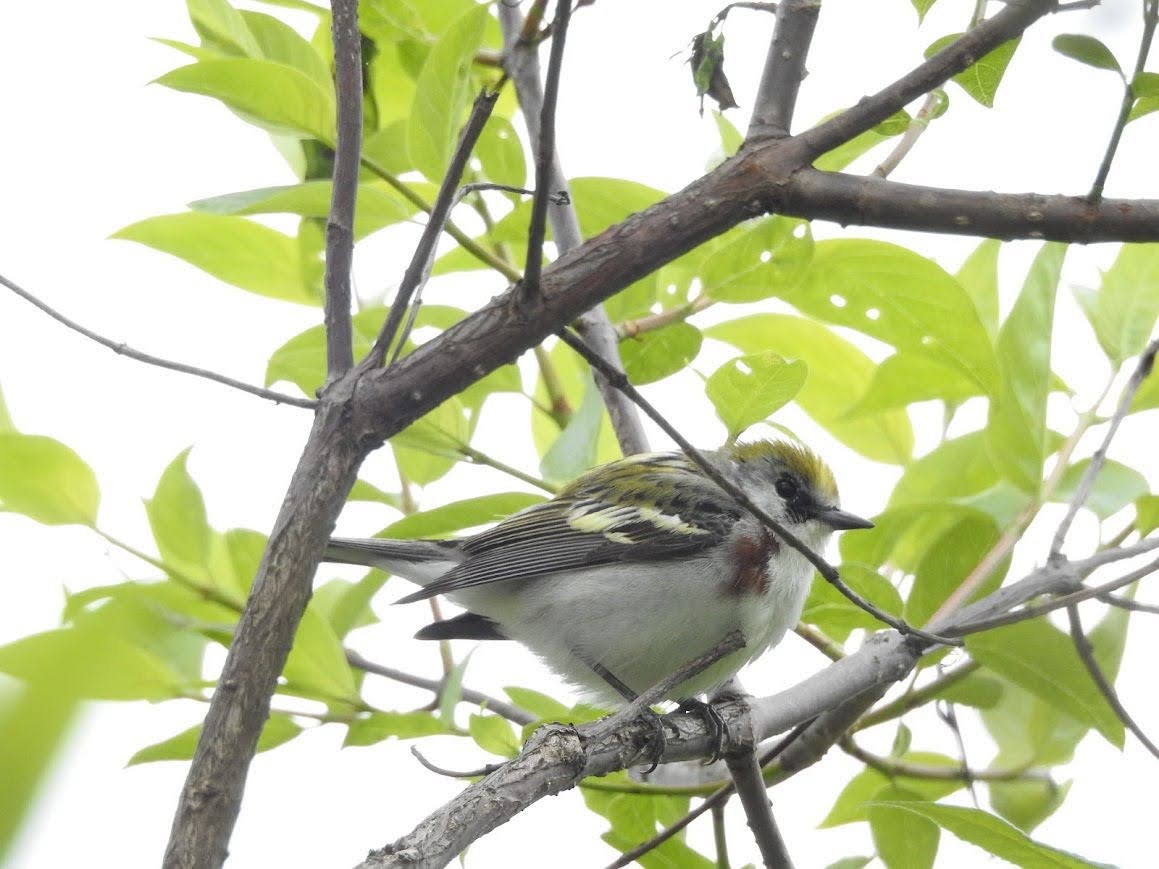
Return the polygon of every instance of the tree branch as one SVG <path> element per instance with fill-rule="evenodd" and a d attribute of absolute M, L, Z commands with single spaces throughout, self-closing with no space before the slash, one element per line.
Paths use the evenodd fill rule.
<path fill-rule="evenodd" d="M 353 235 L 362 134 L 362 62 L 357 0 L 332 0 L 332 40 L 334 48 L 337 135 L 330 210 L 326 226 L 326 256 L 324 318 L 326 338 L 328 380 L 337 377 L 353 366 L 351 295 L 351 277 L 354 240 Z"/>
<path fill-rule="evenodd" d="M 504 35 L 505 54 L 504 67 L 513 81 L 533 148 L 538 155 L 544 94 L 541 87 L 538 58 L 534 45 L 524 36 L 534 17 L 524 21 L 516 4 L 500 3 L 498 12 Z M 650 447 L 640 417 L 634 405 L 608 382 L 602 374 L 595 372 L 595 379 L 606 406 L 622 452 L 626 455 L 647 451 Z M 574 327 L 618 370 L 623 371 L 618 339 L 601 304 L 597 302 L 579 314 Z M 554 203 L 546 212 L 558 253 L 563 256 L 582 245 L 582 236 L 575 208 L 569 193 L 566 201 Z M 558 155 L 553 148 L 548 177 L 544 186 L 547 190 L 569 192 Z"/>
<path fill-rule="evenodd" d="M 14 282 L 0 274 L 1 284 L 64 326 L 120 355 L 146 364 L 212 381 L 277 403 L 314 410 L 317 405 L 316 400 L 292 396 L 246 383 L 212 371 L 151 355 L 134 349 L 123 343 L 111 340 L 87 328 L 62 314 Z"/>
<path fill-rule="evenodd" d="M 750 141 L 787 137 L 790 133 L 796 101 L 800 86 L 807 73 L 805 63 L 821 7 L 821 0 L 782 0 L 777 8 L 775 25 L 746 138 Z"/>
<path fill-rule="evenodd" d="M 764 864 L 767 869 L 792 869 L 792 863 L 785 843 L 776 824 L 760 766 L 757 760 L 754 746 L 753 750 L 743 754 L 725 756 L 725 760 Z"/>
<path fill-rule="evenodd" d="M 1048 773 L 1029 770 L 1021 767 L 980 770 L 951 766 L 944 767 L 876 755 L 856 744 L 852 738 L 842 738 L 838 744 L 844 752 L 891 778 L 898 777 L 937 781 L 961 781 L 969 783 L 974 781 L 995 782 L 1024 781 L 1029 780 L 1050 782 Z"/>

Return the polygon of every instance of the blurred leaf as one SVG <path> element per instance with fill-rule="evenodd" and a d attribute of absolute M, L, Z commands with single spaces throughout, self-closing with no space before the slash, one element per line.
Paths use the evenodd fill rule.
<path fill-rule="evenodd" d="M 1146 478 L 1138 471 L 1114 460 L 1106 460 L 1099 472 L 1084 506 L 1089 509 L 1101 520 L 1105 520 L 1149 492 L 1150 488 Z M 1090 465 L 1090 459 L 1085 459 L 1067 468 L 1051 497 L 1052 502 L 1067 503 L 1074 497 L 1075 491 Z"/>
<path fill-rule="evenodd" d="M 869 820 L 869 805 L 881 790 L 890 784 L 890 779 L 879 770 L 866 766 L 849 781 L 842 790 L 832 808 L 819 827 L 829 828 L 849 823 Z M 966 786 L 963 781 L 898 776 L 895 780 L 918 798 L 928 800 L 937 800 Z M 900 759 L 913 764 L 951 769 L 961 769 L 960 761 L 938 753 L 917 751 L 905 753 Z"/>
<path fill-rule="evenodd" d="M 815 625 L 835 640 L 844 643 L 855 629 L 876 630 L 881 624 L 875 617 L 847 599 L 829 583 L 821 578 L 815 576 L 801 617 L 802 621 Z M 868 567 L 857 564 L 846 564 L 841 567 L 841 578 L 861 597 L 888 613 L 900 618 L 903 607 L 903 603 L 897 590 L 887 579 Z"/>
<path fill-rule="evenodd" d="M 934 695 L 946 701 L 979 709 L 992 708 L 1001 701 L 1003 693 L 1003 685 L 999 680 L 975 672 Z"/>
<path fill-rule="evenodd" d="M 711 114 L 719 133 L 722 151 L 726 157 L 736 154 L 745 139 L 735 125 L 718 110 L 713 110 Z"/>
<path fill-rule="evenodd" d="M 534 690 L 515 686 L 508 686 L 503 689 L 512 703 L 541 719 L 548 719 L 561 722 L 568 722 L 569 707 L 553 698 Z"/>
<path fill-rule="evenodd" d="M 1002 44 L 976 61 L 969 68 L 951 78 L 968 94 L 978 102 L 988 108 L 993 107 L 995 97 L 1005 72 L 1019 44 L 1020 39 L 1013 39 Z M 924 54 L 927 59 L 954 42 L 965 34 L 955 33 L 938 39 L 927 48 Z"/>
<path fill-rule="evenodd" d="M 890 508 L 898 508 L 906 505 L 940 501 L 949 502 L 966 496 L 978 494 L 997 483 L 999 478 L 988 453 L 983 432 L 973 432 L 960 437 L 943 441 L 929 453 L 915 460 L 908 466 L 895 486 L 889 501 Z"/>
<path fill-rule="evenodd" d="M 256 58 L 230 58 L 215 60 L 205 60 L 173 70 L 154 81 L 175 90 L 211 97 L 218 100 L 241 115 L 245 120 L 273 133 L 288 133 L 319 140 L 330 147 L 335 144 L 335 109 L 333 89 L 324 87 L 304 72 L 284 64 Z"/>
<path fill-rule="evenodd" d="M 748 355 L 771 351 L 786 357 L 804 361 L 808 367 L 808 376 L 795 400 L 802 409 L 840 441 L 868 458 L 883 462 L 902 464 L 909 460 L 913 445 L 913 433 L 909 418 L 903 411 L 893 411 L 854 421 L 844 419 L 847 412 L 875 376 L 875 364 L 861 350 L 823 325 L 801 317 L 778 314 L 755 314 L 715 325 L 705 330 L 705 336 L 729 343 Z"/>
<path fill-rule="evenodd" d="M 908 805 L 912 803 L 927 805 L 918 793 L 902 785 L 890 784 L 878 791 L 869 805 L 868 812 L 871 832 L 878 856 L 888 869 L 932 869 L 938 848 L 940 833 L 938 826 L 923 817 L 896 810 L 896 806 Z"/>
<path fill-rule="evenodd" d="M 341 579 L 333 579 L 315 587 L 309 604 L 324 618 L 336 636 L 341 640 L 352 630 L 379 622 L 377 618 L 370 609 L 368 599 L 363 599 L 363 606 L 354 606 L 353 602 L 358 595 L 359 584 Z"/>
<path fill-rule="evenodd" d="M 1151 72 L 1141 72 L 1136 75 L 1132 81 L 1132 90 L 1137 98 L 1159 97 L 1159 73 Z"/>
<path fill-rule="evenodd" d="M 923 21 L 925 16 L 937 1 L 938 0 L 911 0 L 911 2 L 918 14 L 919 24 Z"/>
<path fill-rule="evenodd" d="M 310 43 L 289 25 L 274 17 L 257 11 L 241 10 L 241 14 L 246 26 L 255 39 L 261 57 L 295 68 L 306 75 L 324 91 L 329 91 L 331 87 L 331 73 L 327 62 Z"/>
<path fill-rule="evenodd" d="M 0 390 L 0 434 L 16 432 L 15 426 L 10 416 L 3 394 L 2 390 Z"/>
<path fill-rule="evenodd" d="M 224 282 L 259 295 L 303 304 L 316 305 L 320 302 L 302 281 L 297 244 L 293 238 L 245 218 L 191 212 L 152 217 L 127 226 L 113 234 L 113 238 L 135 241 L 184 260 Z"/>
<path fill-rule="evenodd" d="M 78 454 L 61 442 L 47 437 L 0 431 L 0 510 L 23 514 L 36 521 L 46 525 L 79 524 L 91 527 L 95 525 L 100 496 L 98 484 L 94 473 Z"/>
<path fill-rule="evenodd" d="M 1057 867 L 1061 869 L 1087 869 L 1096 865 L 1076 856 L 1038 843 L 1001 819 L 977 809 L 921 802 L 891 802 L 887 810 L 884 803 L 874 808 L 906 814 L 931 821 L 963 841 L 976 846 L 1001 859 L 1022 867 Z"/>
<path fill-rule="evenodd" d="M 904 110 L 900 110 L 892 116 L 876 126 L 860 134 L 822 155 L 814 161 L 815 168 L 824 171 L 842 171 L 855 160 L 876 146 L 903 133 L 911 121 L 910 116 Z"/>
<path fill-rule="evenodd" d="M 145 502 L 145 509 L 162 560 L 180 567 L 202 568 L 208 563 L 211 532 L 201 491 L 187 471 L 187 462 L 192 446 L 182 451 L 167 467 L 159 479 L 153 498 Z"/>
<path fill-rule="evenodd" d="M 290 686 L 322 701 L 353 699 L 356 695 L 355 682 L 340 641 L 334 631 L 317 609 L 311 606 L 307 608 L 298 627 L 294 642 L 282 673 Z"/>
<path fill-rule="evenodd" d="M 1124 244 L 1111 267 L 1103 274 L 1102 285 L 1099 291 L 1076 288 L 1075 295 L 1094 330 L 1100 345 L 1114 366 L 1143 351 L 1159 316 L 1159 243 L 1146 244 Z"/>
<path fill-rule="evenodd" d="M 972 298 L 981 320 L 992 340 L 997 339 L 999 314 L 998 283 L 997 265 L 1001 242 L 996 239 L 984 239 L 963 263 L 956 276 L 959 283 Z"/>
<path fill-rule="evenodd" d="M 186 761 L 192 759 L 202 728 L 200 723 L 170 738 L 138 750 L 128 761 L 128 766 L 157 761 Z M 289 715 L 273 711 L 265 722 L 257 744 L 257 751 L 265 751 L 274 748 L 291 740 L 302 732 L 302 728 L 291 719 Z"/>
<path fill-rule="evenodd" d="M 700 330 L 688 323 L 678 322 L 665 327 L 620 340 L 620 351 L 624 367 L 630 381 L 637 386 L 657 381 L 683 370 L 695 359 L 701 349 L 702 337 Z"/>
<path fill-rule="evenodd" d="M 417 81 L 414 99 L 407 128 L 407 149 L 414 164 L 430 181 L 437 183 L 441 181 L 450 161 L 471 95 L 471 69 L 474 56 L 481 43 L 488 14 L 487 7 L 475 6 L 460 17 L 441 36 L 428 53 Z"/>
<path fill-rule="evenodd" d="M 1030 832 L 1059 808 L 1069 792 L 1070 782 L 1060 785 L 1052 781 L 1025 780 L 1027 781 L 989 782 L 988 787 L 991 806 L 997 814 L 1024 832 Z"/>
<path fill-rule="evenodd" d="M 500 520 L 530 506 L 544 501 L 543 496 L 519 492 L 507 492 L 490 494 L 461 500 L 407 516 L 386 527 L 378 536 L 395 539 L 445 537 L 450 533 Z"/>
<path fill-rule="evenodd" d="M 917 567 L 912 588 L 906 603 L 904 619 L 911 624 L 925 624 L 996 544 L 1000 536 L 999 528 L 990 517 L 968 515 L 946 530 L 930 544 Z M 968 600 L 973 601 L 991 592 L 1000 585 L 1009 566 L 1009 558 L 1005 558 L 992 572 Z"/>
<path fill-rule="evenodd" d="M 1109 48 L 1097 38 L 1084 34 L 1058 34 L 1052 41 L 1052 47 L 1058 53 L 1092 67 L 1116 72 L 1121 78 L 1123 74 L 1120 65 Z"/>
<path fill-rule="evenodd" d="M 311 180 L 299 184 L 261 188 L 230 193 L 192 202 L 189 207 L 198 212 L 225 216 L 279 213 L 289 213 L 324 220 L 329 216 L 332 183 L 328 180 Z M 356 241 L 378 230 L 413 217 L 419 210 L 413 203 L 378 182 L 363 182 L 358 187 L 354 234 Z"/>
<path fill-rule="evenodd" d="M 1042 468 L 1046 453 L 1046 402 L 1051 383 L 1051 347 L 1056 291 L 1066 249 L 1061 243 L 1046 243 L 1035 258 L 1018 298 L 1000 330 L 997 349 L 1001 379 L 997 393 L 991 402 L 986 432 L 988 445 L 996 466 L 1003 476 L 1028 493 L 1038 493 L 1042 480 Z"/>
<path fill-rule="evenodd" d="M 1159 110 L 1159 97 L 1152 96 L 1138 99 L 1134 104 L 1128 116 L 1128 123 L 1150 114 Z"/>
<path fill-rule="evenodd" d="M 588 380 L 581 404 L 572 416 L 570 421 L 547 450 L 540 464 L 540 471 L 544 478 L 553 482 L 568 481 L 597 464 L 598 435 L 606 413 L 601 394 L 589 374 Z"/>
<path fill-rule="evenodd" d="M 1081 723 L 1095 728 L 1112 744 L 1121 748 L 1123 743 L 1123 725 L 1094 684 L 1078 656 L 1069 637 L 1045 621 L 1031 620 L 966 637 L 966 647 L 974 658 L 995 672 Z"/>
<path fill-rule="evenodd" d="M 788 362 L 778 354 L 767 352 L 762 354 L 746 355 L 727 362 L 710 375 L 706 383 L 705 392 L 728 431 L 730 441 L 752 425 L 765 420 L 777 410 L 793 399 L 805 383 L 808 368 L 803 361 Z"/>
<path fill-rule="evenodd" d="M 472 423 L 468 411 L 458 396 L 453 396 L 390 439 L 400 473 L 409 481 L 419 485 L 426 485 L 444 476 L 461 458 L 460 448 L 470 442 Z"/>
<path fill-rule="evenodd" d="M 812 258 L 813 240 L 809 225 L 806 221 L 777 216 L 761 220 L 754 224 L 734 230 L 722 238 L 722 242 L 705 260 L 699 272 L 704 294 L 722 302 L 751 302 L 786 293 L 799 283 Z"/>
<path fill-rule="evenodd" d="M 1130 408 L 1131 412 L 1137 412 L 1150 409 L 1159 408 L 1159 375 L 1153 371 L 1146 377 L 1135 395 Z"/>
<path fill-rule="evenodd" d="M 451 729 L 430 712 L 417 711 L 415 712 L 374 712 L 349 724 L 343 747 L 372 745 L 389 738 L 410 739 L 426 736 L 451 733 Z"/>
<path fill-rule="evenodd" d="M 850 426 L 869 424 L 875 415 L 887 411 L 899 412 L 911 403 L 929 400 L 941 400 L 949 407 L 954 407 L 969 398 L 984 393 L 981 386 L 958 370 L 929 356 L 905 352 L 900 352 L 885 359 L 876 367 L 872 379 L 858 402 L 854 403 L 845 414 Z"/>
<path fill-rule="evenodd" d="M 217 44 L 224 49 L 237 54 L 255 56 L 259 55 L 259 48 L 241 13 L 224 0 L 187 0 L 188 11 L 195 30 L 206 41 Z"/>
<path fill-rule="evenodd" d="M 986 517 L 986 513 L 976 508 L 955 503 L 937 502 L 923 502 L 890 509 L 874 517 L 875 527 L 852 534 L 841 535 L 838 542 L 844 565 L 857 562 L 876 568 L 888 561 L 891 566 L 907 573 L 914 573 L 924 555 L 945 531 L 969 516 Z"/>
<path fill-rule="evenodd" d="M 997 379 L 997 371 L 993 348 L 971 299 L 954 278 L 930 260 L 904 248 L 884 242 L 862 239 L 834 239 L 815 243 L 812 264 L 800 286 L 782 296 L 791 304 L 819 320 L 851 328 L 901 349 L 930 356 L 959 370 L 988 392 Z"/>
<path fill-rule="evenodd" d="M 1136 513 L 1135 526 L 1141 536 L 1145 536 L 1159 526 L 1159 495 L 1149 495 L 1138 498 L 1135 503 Z"/>
<path fill-rule="evenodd" d="M 522 747 L 510 723 L 505 719 L 497 715 L 472 714 L 469 719 L 468 729 L 472 738 L 479 747 L 492 754 L 507 758 L 512 758 L 518 755 Z"/>
<path fill-rule="evenodd" d="M 359 478 L 355 482 L 348 497 L 349 501 L 356 501 L 381 503 L 398 510 L 402 510 L 402 500 L 400 494 L 384 491 L 363 479 Z"/>
<path fill-rule="evenodd" d="M 527 170 L 523 147 L 514 128 L 510 122 L 493 114 L 486 125 L 476 145 L 474 153 L 481 163 L 485 178 L 493 182 L 519 187 L 525 187 L 527 183 Z"/>
<path fill-rule="evenodd" d="M 842 858 L 828 865 L 825 869 L 862 869 L 874 860 L 872 857 L 849 857 Z M 921 2 L 921 0 L 916 0 L 916 2 Z"/>

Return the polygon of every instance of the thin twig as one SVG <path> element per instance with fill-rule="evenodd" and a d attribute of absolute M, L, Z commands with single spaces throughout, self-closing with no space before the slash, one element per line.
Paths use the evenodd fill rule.
<path fill-rule="evenodd" d="M 525 298 L 539 293 L 548 200 L 548 190 L 555 151 L 555 119 L 563 55 L 571 12 L 571 0 L 557 0 L 552 39 L 541 110 L 535 165 L 535 193 L 532 203 L 528 235 L 528 241 L 522 290 Z"/>
<path fill-rule="evenodd" d="M 489 764 L 477 769 L 460 771 L 453 770 L 439 766 L 428 760 L 420 751 L 417 746 L 410 746 L 410 752 L 423 767 L 432 772 L 445 777 L 460 779 L 471 778 L 479 778 L 490 774 L 497 770 L 502 764 Z"/>
<path fill-rule="evenodd" d="M 838 745 L 844 752 L 891 778 L 898 777 L 937 781 L 975 781 L 998 782 L 1021 781 L 1050 781 L 1049 773 L 1018 767 L 986 770 L 968 769 L 952 766 L 944 767 L 877 755 L 862 748 L 849 737 L 838 740 Z"/>
<path fill-rule="evenodd" d="M 1136 97 L 1133 87 L 1134 78 L 1144 71 L 1157 25 L 1159 25 L 1159 0 L 1144 0 L 1142 5 L 1143 19 L 1143 30 L 1132 77 L 1123 79 L 1124 88 L 1119 111 L 1104 155 L 1091 189 L 1087 197 L 1087 202 L 1096 203 L 1101 199 L 1108 175 Z"/>
<path fill-rule="evenodd" d="M 844 649 L 841 645 L 813 626 L 800 622 L 794 629 L 795 633 L 832 661 L 840 660 L 846 656 Z"/>
<path fill-rule="evenodd" d="M 767 869 L 792 869 L 792 862 L 788 854 L 787 847 L 773 817 L 772 808 L 755 750 L 738 755 L 727 756 L 725 760 L 739 798 L 744 809 L 749 826 Z"/>
<path fill-rule="evenodd" d="M 1140 612 L 1151 614 L 1159 614 L 1159 605 L 1145 603 L 1137 601 L 1117 595 L 1108 593 L 1098 596 L 1097 599 L 1104 603 L 1124 610 Z"/>
<path fill-rule="evenodd" d="M 887 178 L 908 154 L 928 127 L 931 115 L 946 99 L 945 94 L 932 90 L 926 97 L 922 105 L 910 122 L 905 131 L 894 148 L 871 173 L 874 177 Z"/>
<path fill-rule="evenodd" d="M 821 7 L 821 0 L 781 0 L 776 11 L 776 22 L 745 141 L 784 137 L 789 136 L 799 88 L 806 74 L 805 63 Z"/>
<path fill-rule="evenodd" d="M 1089 675 L 1108 704 L 1120 720 L 1155 758 L 1159 760 L 1159 748 L 1146 734 L 1125 708 L 1110 680 L 1106 677 L 1094 655 L 1094 649 L 1084 631 L 1077 605 L 1069 605 L 1067 609 L 1070 634 L 1076 650 Z"/>
<path fill-rule="evenodd" d="M 499 95 L 499 89 L 489 90 L 484 89 L 475 99 L 471 112 L 448 166 L 427 223 L 398 289 L 394 302 L 380 332 L 365 361 L 367 367 L 376 368 L 382 365 L 410 306 L 412 297 L 420 293 L 429 275 L 438 239 L 449 217 L 450 211 L 455 201 L 461 177 L 469 161 L 472 150 L 488 119 Z"/>
<path fill-rule="evenodd" d="M 1089 464 L 1072 497 L 1066 514 L 1056 530 L 1049 552 L 1050 559 L 1060 557 L 1063 544 L 1077 513 L 1089 496 L 1099 472 L 1104 464 L 1108 448 L 1120 425 L 1127 414 L 1136 393 L 1153 368 L 1156 355 L 1159 351 L 1159 339 L 1154 339 L 1141 354 L 1136 367 L 1123 391 L 1102 442 L 1092 457 Z"/>
<path fill-rule="evenodd" d="M 725 804 L 712 804 L 711 808 L 717 869 L 729 869 L 730 865 L 728 854 L 727 832 L 725 820 Z"/>
<path fill-rule="evenodd" d="M 457 446 L 457 450 L 468 462 L 493 468 L 550 494 L 558 493 L 558 488 L 547 482 L 524 472 L 472 447 L 468 444 Z"/>
<path fill-rule="evenodd" d="M 338 377 L 353 366 L 351 294 L 351 277 L 354 240 L 353 228 L 357 195 L 362 135 L 362 62 L 357 0 L 335 0 L 332 4 L 332 39 L 334 50 L 337 133 L 330 208 L 326 226 L 324 321 L 325 325 L 328 380 Z"/>
<path fill-rule="evenodd" d="M 62 314 L 14 282 L 0 274 L 0 283 L 56 321 L 73 331 L 123 356 L 153 366 L 205 379 L 278 403 L 312 410 L 318 405 L 316 400 L 287 395 L 276 391 L 254 386 L 212 371 L 151 355 L 134 349 L 123 343 L 113 341 L 85 327 Z"/>
<path fill-rule="evenodd" d="M 919 707 L 979 669 L 981 665 L 977 661 L 971 660 L 942 674 L 927 684 L 906 693 L 894 700 L 862 716 L 850 730 L 854 732 L 898 718 L 913 709 Z"/>
<path fill-rule="evenodd" d="M 424 689 L 437 695 L 442 691 L 443 680 L 426 678 L 373 662 L 354 650 L 348 648 L 344 650 L 347 662 L 357 669 L 405 684 Z M 463 701 L 486 709 L 521 726 L 529 724 L 539 720 L 536 716 L 514 705 L 476 690 L 465 687 L 461 689 L 460 696 Z"/>
<path fill-rule="evenodd" d="M 706 295 L 701 295 L 686 304 L 657 313 L 633 320 L 627 320 L 615 327 L 616 334 L 621 338 L 631 338 L 644 333 L 662 328 L 673 323 L 685 321 L 691 316 L 715 304 L 715 300 Z"/>
<path fill-rule="evenodd" d="M 716 468 L 661 415 L 631 384 L 622 372 L 618 372 L 573 333 L 566 329 L 560 332 L 561 339 L 587 360 L 592 367 L 602 371 L 612 385 L 624 392 L 637 406 L 677 443 L 692 462 L 710 479 L 763 524 L 806 558 L 828 582 L 849 600 L 884 623 L 904 634 L 918 638 L 929 644 L 960 645 L 958 640 L 939 636 L 921 631 L 890 615 L 858 595 L 841 579 L 837 570 L 759 506 Z"/>

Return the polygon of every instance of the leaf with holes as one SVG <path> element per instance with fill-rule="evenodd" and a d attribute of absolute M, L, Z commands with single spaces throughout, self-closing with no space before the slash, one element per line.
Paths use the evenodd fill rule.
<path fill-rule="evenodd" d="M 847 419 L 847 412 L 876 376 L 875 364 L 861 350 L 823 325 L 801 317 L 779 314 L 756 314 L 712 326 L 704 331 L 708 337 L 727 342 L 743 352 L 750 354 L 768 351 L 804 361 L 809 366 L 809 376 L 795 400 L 799 406 L 840 441 L 870 459 L 897 464 L 905 464 L 913 452 L 913 431 L 908 415 L 902 410 L 893 410 L 854 420 Z"/>
<path fill-rule="evenodd" d="M 836 239 L 816 242 L 810 267 L 798 288 L 779 295 L 805 313 L 823 321 L 851 328 L 903 350 L 931 357 L 958 370 L 989 393 L 996 383 L 997 369 L 993 347 L 972 300 L 955 279 L 934 262 L 900 246 L 867 239 Z"/>
<path fill-rule="evenodd" d="M 633 384 L 642 385 L 660 380 L 682 370 L 695 359 L 701 349 L 702 337 L 700 330 L 687 323 L 675 323 L 663 328 L 624 339 L 620 342 L 620 351 L 625 371 Z"/>
<path fill-rule="evenodd" d="M 728 302 L 752 302 L 787 292 L 799 282 L 812 257 L 813 241 L 808 222 L 782 217 L 761 219 L 755 226 L 733 231 L 702 265 L 700 275 L 704 293 L 717 301 Z"/>
<path fill-rule="evenodd" d="M 708 378 L 705 392 L 726 427 L 731 441 L 751 425 L 764 420 L 795 397 L 805 383 L 808 368 L 803 361 L 787 362 L 784 358 L 773 352 L 739 357 L 720 367 Z"/>

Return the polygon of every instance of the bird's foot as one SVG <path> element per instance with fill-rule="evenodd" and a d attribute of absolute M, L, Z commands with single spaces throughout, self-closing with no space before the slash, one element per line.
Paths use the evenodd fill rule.
<path fill-rule="evenodd" d="M 707 702 L 694 698 L 679 700 L 677 712 L 699 715 L 709 732 L 711 751 L 704 764 L 712 764 L 721 758 L 725 739 L 728 734 L 727 723 L 711 702 Z"/>
<path fill-rule="evenodd" d="M 646 751 L 645 757 L 650 763 L 647 769 L 642 771 L 644 775 L 652 773 L 657 767 L 667 747 L 667 737 L 662 717 L 650 708 L 645 708 L 636 719 L 650 728 L 650 733 L 644 737 L 641 747 Z"/>

